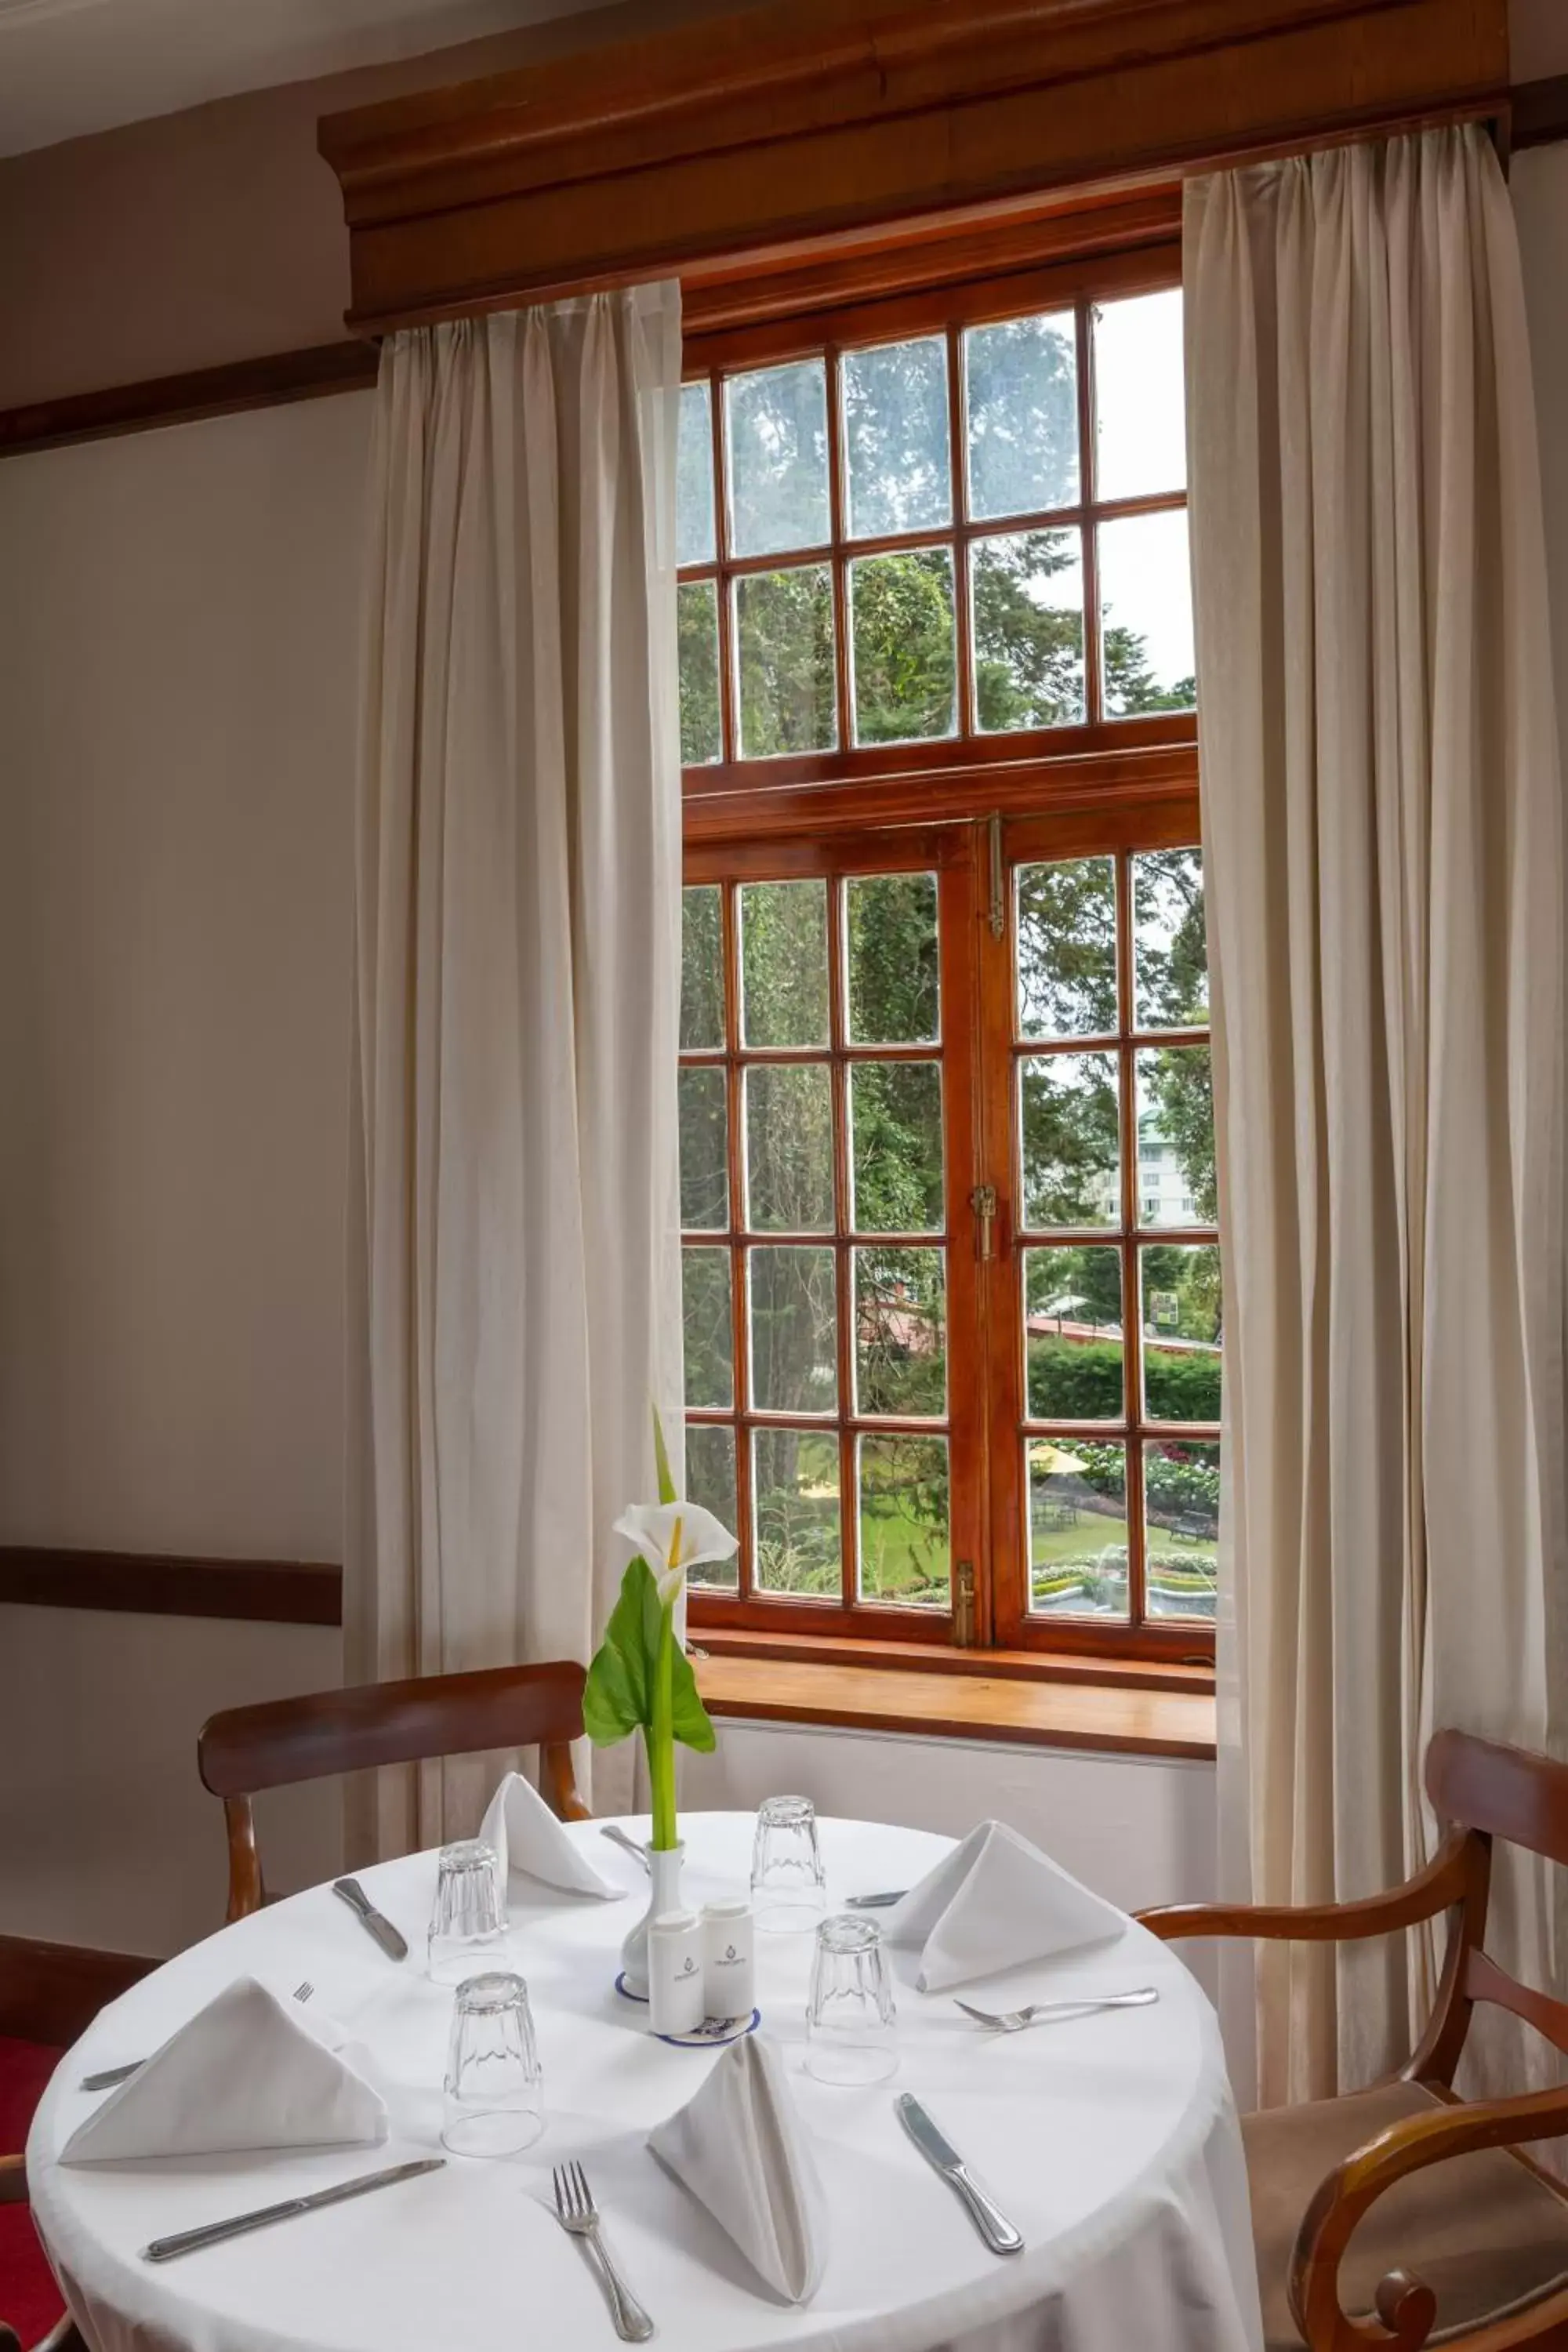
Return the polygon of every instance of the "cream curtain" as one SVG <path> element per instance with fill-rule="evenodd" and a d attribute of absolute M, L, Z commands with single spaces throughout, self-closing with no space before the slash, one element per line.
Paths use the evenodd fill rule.
<path fill-rule="evenodd" d="M 1496 156 L 1479 129 L 1455 129 L 1196 180 L 1186 192 L 1185 257 L 1192 526 L 1226 1301 L 1226 1405 L 1221 1642 L 1222 1872 L 1229 1896 L 1273 1902 L 1352 1898 L 1398 1882 L 1429 1850 L 1418 1769 L 1429 1730 L 1448 1723 L 1540 1748 L 1559 1743 L 1563 1678 L 1563 830 L 1532 395 L 1513 221 Z M 1257 2088 L 1264 2105 L 1345 2088 L 1406 2053 L 1430 1993 L 1431 1946 L 1413 1938 L 1354 1948 L 1258 1948 Z M 1554 1925 L 1545 1882 L 1521 1871 L 1500 1885 L 1496 1948 L 1542 1986 L 1556 1981 Z M 1519 2057 L 1498 2043 L 1491 2058 L 1518 2083 Z"/>
<path fill-rule="evenodd" d="M 675 699 L 674 474 L 680 356 L 679 288 L 669 284 L 394 336 L 383 351 L 374 433 L 357 831 L 357 952 L 350 1219 L 350 1450 L 344 1646 L 351 1682 L 592 1653 L 621 1571 L 610 1523 L 627 1501 L 654 1494 L 650 1404 L 679 1442 L 681 1385 L 676 1083 L 679 975 L 679 752 Z M 360 1854 L 422 1846 L 476 1827 L 489 1767 L 455 1765 L 387 1775 L 350 1801 L 351 1843 Z"/>

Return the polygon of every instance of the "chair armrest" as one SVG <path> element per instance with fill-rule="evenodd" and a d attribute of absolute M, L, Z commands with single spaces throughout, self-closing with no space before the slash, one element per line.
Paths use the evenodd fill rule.
<path fill-rule="evenodd" d="M 1380 2321 L 1356 2322 L 1344 2312 L 1339 2299 L 1338 2271 L 1354 2231 L 1374 2200 L 1402 2179 L 1449 2158 L 1486 2149 L 1516 2147 L 1568 2132 L 1568 2086 L 1505 2099 L 1439 2106 L 1390 2126 L 1333 2168 L 1316 2189 L 1296 2240 L 1289 2286 L 1291 2309 L 1307 2344 L 1320 2352 L 1369 2352 L 1374 2347 L 1396 2352 L 1418 2352 L 1436 2320 L 1436 2297 L 1422 2282 L 1401 2270 L 1381 2282 L 1375 2300 Z M 1534 2314 L 1537 2324 L 1568 2315 L 1568 2296 L 1559 2295 L 1550 2309 Z"/>
<path fill-rule="evenodd" d="M 27 2203 L 28 2196 L 25 2158 L 21 2155 L 0 2155 L 0 2206 L 15 2203 Z"/>
<path fill-rule="evenodd" d="M 1318 1906 L 1237 1906 L 1199 1905 L 1161 1907 L 1135 1914 L 1140 1922 L 1163 1941 L 1193 1937 L 1311 1941 L 1346 1941 L 1370 1937 L 1405 1928 L 1463 1900 L 1469 1885 L 1475 1845 L 1470 1832 L 1452 1829 L 1427 1866 L 1399 1887 L 1372 1897 L 1346 1903 Z"/>

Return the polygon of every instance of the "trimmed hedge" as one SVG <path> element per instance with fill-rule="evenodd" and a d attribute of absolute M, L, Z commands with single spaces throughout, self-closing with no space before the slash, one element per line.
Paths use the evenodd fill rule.
<path fill-rule="evenodd" d="M 1123 1411 L 1122 1350 L 1120 1342 L 1082 1342 L 1047 1336 L 1028 1341 L 1028 1383 L 1031 1412 L 1040 1419 L 1116 1420 Z M 1220 1418 L 1221 1366 L 1217 1356 L 1176 1354 L 1145 1346 L 1145 1379 L 1150 1419 L 1175 1422 L 1215 1422 Z"/>

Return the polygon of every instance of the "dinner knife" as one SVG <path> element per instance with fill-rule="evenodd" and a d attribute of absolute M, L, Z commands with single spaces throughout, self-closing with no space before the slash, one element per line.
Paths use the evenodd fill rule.
<path fill-rule="evenodd" d="M 368 1932 L 388 1956 L 398 1962 L 407 1958 L 408 1947 L 405 1939 L 391 1922 L 372 1905 L 356 1879 L 349 1877 L 334 1881 L 332 1891 L 350 1906 Z"/>
<path fill-rule="evenodd" d="M 910 2137 L 932 2168 L 958 2192 L 988 2249 L 1000 2256 L 1023 2251 L 1024 2239 L 969 2174 L 965 2164 L 915 2096 L 903 2093 L 895 2101 L 895 2109 Z"/>
<path fill-rule="evenodd" d="M 342 2183 L 152 2242 L 142 2249 L 143 2260 L 163 2263 L 300 2215 L 355 2198 L 379 2189 L 443 2168 L 446 2159 L 438 2157 L 411 2161 L 358 2177 Z"/>
<path fill-rule="evenodd" d="M 900 1889 L 851 1895 L 845 1898 L 847 1907 L 857 1909 L 875 1909 L 889 1907 L 900 1902 L 909 1889 Z"/>

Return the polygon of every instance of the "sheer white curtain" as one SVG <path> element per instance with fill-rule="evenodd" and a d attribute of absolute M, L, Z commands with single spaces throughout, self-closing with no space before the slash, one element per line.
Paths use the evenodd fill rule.
<path fill-rule="evenodd" d="M 1447 1723 L 1539 1748 L 1559 1743 L 1563 1682 L 1563 827 L 1533 407 L 1513 218 L 1490 142 L 1469 127 L 1252 168 L 1191 183 L 1184 220 L 1191 500 L 1226 1301 L 1227 1431 L 1222 1545 L 1221 1798 L 1225 1891 L 1264 1902 L 1352 1898 L 1398 1882 L 1429 1848 L 1418 1770 L 1429 1730 Z M 1331 2093 L 1406 2053 L 1430 1990 L 1431 1944 L 1260 1948 L 1256 2020 L 1261 2102 Z M 1554 1928 L 1545 1881 L 1522 1871 L 1500 1885 L 1496 1947 L 1541 1985 L 1554 1981 Z"/>
<path fill-rule="evenodd" d="M 679 977 L 679 768 L 674 638 L 674 472 L 680 358 L 679 287 L 660 285 L 394 336 L 383 351 L 374 437 L 358 808 L 354 1053 L 350 1223 L 350 1450 L 344 1646 L 351 1682 L 592 1653 L 623 1564 L 610 1525 L 628 1500 L 654 1494 L 650 1405 L 679 1444 L 681 1379 L 676 1084 Z M 459 1765 L 386 1775 L 350 1804 L 353 1842 L 361 1853 L 421 1846 L 477 1825 L 488 1768 Z"/>

